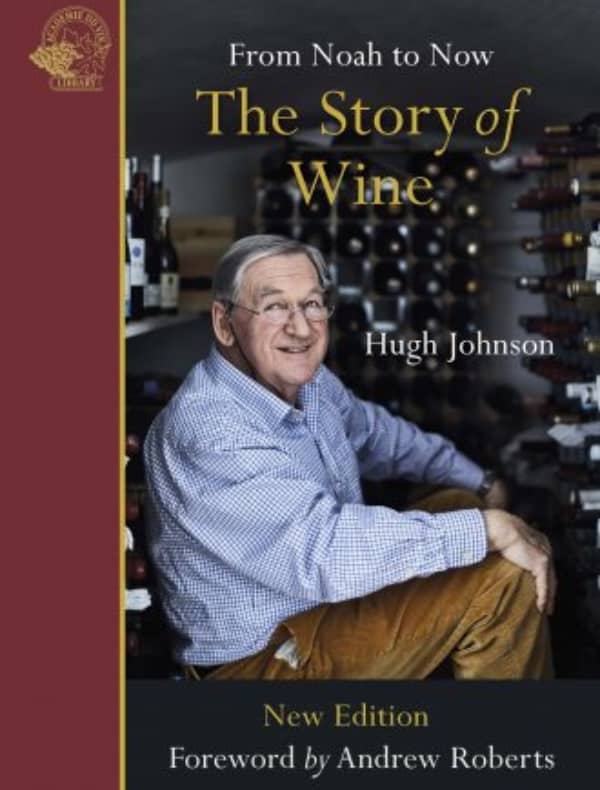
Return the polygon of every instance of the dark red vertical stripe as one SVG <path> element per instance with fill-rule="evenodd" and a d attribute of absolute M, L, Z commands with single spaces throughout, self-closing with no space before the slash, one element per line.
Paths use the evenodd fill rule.
<path fill-rule="evenodd" d="M 3 504 L 3 672 L 8 696 L 9 744 L 4 747 L 16 776 L 11 787 L 107 790 L 118 787 L 118 317 L 119 235 L 118 231 L 119 7 L 117 0 L 93 0 L 83 4 L 99 13 L 109 25 L 112 41 L 102 93 L 58 93 L 49 89 L 48 76 L 27 58 L 39 44 L 43 25 L 62 4 L 43 0 L 33 0 L 6 12 L 2 39 L 5 88 L 3 151 L 7 181 L 2 185 L 4 211 L 3 236 L 3 456 L 5 464 Z"/>

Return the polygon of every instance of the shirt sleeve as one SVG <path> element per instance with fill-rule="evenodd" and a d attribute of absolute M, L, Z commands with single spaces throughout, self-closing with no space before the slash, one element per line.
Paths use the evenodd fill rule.
<path fill-rule="evenodd" d="M 332 602 L 360 596 L 407 579 L 478 562 L 487 553 L 487 541 L 481 512 L 470 509 L 435 515 L 420 511 L 397 512 L 389 508 L 340 503 L 328 491 L 304 472 L 284 450 L 271 444 L 266 436 L 258 436 L 233 448 L 165 445 L 151 461 L 152 478 L 149 482 L 154 491 L 170 491 L 160 506 L 169 510 L 171 518 L 197 542 L 199 550 L 232 567 L 248 579 L 282 593 L 312 602 Z"/>
<path fill-rule="evenodd" d="M 409 481 L 458 486 L 476 491 L 483 481 L 484 471 L 480 466 L 458 451 L 452 442 L 437 434 L 424 432 L 413 423 L 402 418 L 393 416 L 383 407 L 357 398 L 329 371 L 325 371 L 325 382 L 334 401 L 341 410 L 347 435 L 358 457 L 361 475 L 367 479 L 381 479 L 401 477 Z"/>

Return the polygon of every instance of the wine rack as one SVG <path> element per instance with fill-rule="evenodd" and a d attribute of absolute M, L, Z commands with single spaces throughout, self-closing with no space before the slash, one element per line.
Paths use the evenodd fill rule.
<path fill-rule="evenodd" d="M 181 382 L 180 378 L 161 375 L 127 376 L 126 444 L 125 559 L 125 638 L 126 674 L 128 678 L 176 677 L 180 669 L 172 662 L 170 655 L 169 633 L 162 613 L 150 556 L 148 552 L 145 525 L 146 489 L 143 456 L 143 440 L 153 418 L 166 404 Z"/>
<path fill-rule="evenodd" d="M 328 260 L 337 298 L 327 363 L 357 395 L 384 404 L 389 410 L 416 421 L 427 430 L 441 430 L 461 447 L 486 464 L 484 432 L 473 427 L 474 416 L 484 420 L 480 397 L 482 388 L 476 357 L 459 356 L 453 364 L 447 364 L 451 330 L 460 338 L 473 338 L 481 323 L 480 294 L 485 255 L 485 193 L 488 181 L 482 162 L 468 152 L 454 152 L 438 158 L 427 151 L 400 151 L 370 144 L 362 146 L 296 149 L 291 152 L 272 151 L 263 159 L 262 175 L 256 186 L 255 231 L 280 234 L 317 246 Z M 414 176 L 426 176 L 433 182 L 432 202 L 421 207 L 405 199 L 397 206 L 383 194 L 383 206 L 371 203 L 367 189 L 367 205 L 353 205 L 350 184 L 342 185 L 332 205 L 318 188 L 307 205 L 284 159 L 301 159 L 307 175 L 310 161 L 324 161 L 326 172 L 336 174 L 336 161 L 351 160 L 353 170 L 367 176 L 393 175 L 403 183 Z M 394 341 L 420 340 L 425 330 L 436 346 L 422 349 L 422 361 L 390 353 Z M 384 334 L 388 355 L 380 355 L 378 344 Z M 372 354 L 368 355 L 367 332 L 372 332 Z"/>
<path fill-rule="evenodd" d="M 595 655 L 596 669 L 600 674 L 600 414 L 600 341 L 600 240 L 597 230 L 600 219 L 600 132 L 598 124 L 586 123 L 557 128 L 565 136 L 556 138 L 554 128 L 549 126 L 537 152 L 545 157 L 544 166 L 537 172 L 537 186 L 520 197 L 514 206 L 515 210 L 534 210 L 540 213 L 540 236 L 522 239 L 524 273 L 516 284 L 544 294 L 545 315 L 521 317 L 520 324 L 526 331 L 552 339 L 555 351 L 550 357 L 525 359 L 531 372 L 546 378 L 551 386 L 545 427 L 555 447 L 550 461 L 552 494 L 547 490 L 545 496 L 555 498 L 557 516 L 552 528 L 564 599 L 570 601 L 570 615 L 582 631 L 587 648 Z M 531 277 L 527 271 L 531 261 L 543 261 L 544 277 Z"/>

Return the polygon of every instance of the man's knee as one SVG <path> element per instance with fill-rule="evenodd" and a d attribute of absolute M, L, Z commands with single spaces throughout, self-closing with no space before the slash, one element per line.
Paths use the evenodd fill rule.
<path fill-rule="evenodd" d="M 484 584 L 486 588 L 497 590 L 499 598 L 498 604 L 509 603 L 513 606 L 518 606 L 523 609 L 528 609 L 536 606 L 536 587 L 533 575 L 528 571 L 507 560 L 500 553 L 490 553 L 482 563 L 482 570 L 486 577 Z"/>

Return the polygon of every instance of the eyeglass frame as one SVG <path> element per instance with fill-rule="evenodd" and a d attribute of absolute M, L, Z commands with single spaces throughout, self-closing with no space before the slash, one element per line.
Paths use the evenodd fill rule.
<path fill-rule="evenodd" d="M 323 308 L 328 312 L 324 318 L 316 319 L 311 319 L 307 317 L 305 312 L 307 303 L 294 306 L 288 305 L 288 309 L 287 316 L 280 322 L 274 321 L 268 318 L 268 307 L 261 310 L 253 309 L 228 299 L 227 303 L 227 314 L 231 314 L 233 308 L 237 307 L 258 316 L 264 316 L 267 321 L 272 325 L 277 326 L 283 326 L 290 321 L 292 317 L 296 312 L 300 311 L 307 322 L 312 324 L 325 322 L 331 318 L 335 310 L 335 304 L 324 304 Z"/>

